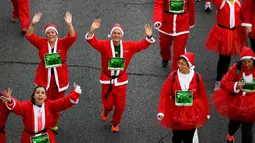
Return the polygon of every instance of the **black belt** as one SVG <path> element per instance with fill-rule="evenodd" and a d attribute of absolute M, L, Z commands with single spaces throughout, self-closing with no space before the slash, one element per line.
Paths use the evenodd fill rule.
<path fill-rule="evenodd" d="M 24 129 L 27 133 L 33 135 L 45 132 L 47 132 L 48 128 L 45 129 L 36 133 L 30 132 L 26 129 Z"/>
<path fill-rule="evenodd" d="M 117 78 L 123 75 L 124 74 L 117 76 L 111 76 L 107 75 L 104 71 L 104 74 L 108 76 L 109 78 L 110 76 L 110 82 L 109 87 L 105 95 L 104 96 L 105 99 L 107 99 L 109 95 L 112 90 L 112 80 Z"/>
<path fill-rule="evenodd" d="M 0 133 L 3 134 L 5 133 L 4 128 L 5 130 L 5 125 L 3 125 L 0 129 Z"/>
<path fill-rule="evenodd" d="M 180 14 L 186 14 L 187 12 L 178 13 L 174 13 L 169 11 L 164 10 L 165 13 L 170 14 L 175 14 L 179 15 Z"/>
<path fill-rule="evenodd" d="M 240 26 L 238 26 L 231 28 L 218 24 L 217 24 L 220 28 L 229 29 L 230 30 L 234 30 L 239 27 Z"/>

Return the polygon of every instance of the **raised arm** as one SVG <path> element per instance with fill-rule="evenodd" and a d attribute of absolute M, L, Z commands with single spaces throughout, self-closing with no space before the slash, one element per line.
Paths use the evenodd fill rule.
<path fill-rule="evenodd" d="M 30 25 L 26 34 L 27 36 L 31 36 L 34 32 L 34 26 L 40 21 L 42 14 L 41 12 L 37 12 L 39 13 L 35 13 L 35 14 Z"/>
<path fill-rule="evenodd" d="M 65 14 L 65 17 L 64 18 L 66 23 L 68 27 L 68 34 L 73 37 L 74 35 L 75 37 L 75 32 L 74 28 L 72 24 L 72 17 L 71 13 L 67 11 Z"/>

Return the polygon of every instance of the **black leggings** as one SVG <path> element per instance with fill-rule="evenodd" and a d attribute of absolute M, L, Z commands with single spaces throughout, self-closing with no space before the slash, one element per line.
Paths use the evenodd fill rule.
<path fill-rule="evenodd" d="M 172 139 L 173 143 L 181 143 L 183 140 L 183 143 L 192 143 L 193 141 L 193 139 L 194 133 L 196 129 L 191 129 L 193 130 L 173 130 L 173 135 Z"/>
<path fill-rule="evenodd" d="M 252 130 L 254 123 L 252 122 L 243 122 L 231 120 L 230 119 L 228 127 L 228 131 L 229 135 L 233 136 L 235 133 L 239 128 L 242 123 L 242 143 L 253 143 L 253 135 Z"/>
<path fill-rule="evenodd" d="M 229 65 L 230 65 L 231 60 L 231 56 L 229 56 L 219 55 L 219 59 L 217 65 L 217 75 L 216 79 L 217 81 L 221 81 L 221 80 L 224 75 L 225 74 L 227 73 Z"/>
<path fill-rule="evenodd" d="M 252 39 L 250 38 L 251 47 L 253 51 L 254 53 L 255 51 L 255 39 Z"/>

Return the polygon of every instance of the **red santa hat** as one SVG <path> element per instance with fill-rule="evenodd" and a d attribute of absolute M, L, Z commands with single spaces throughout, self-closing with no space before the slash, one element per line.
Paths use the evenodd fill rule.
<path fill-rule="evenodd" d="M 195 68 L 194 63 L 194 54 L 189 52 L 186 53 L 180 56 L 181 57 L 185 59 L 188 63 L 188 65 L 191 67 L 189 68 L 193 68 L 191 69 Z"/>
<path fill-rule="evenodd" d="M 254 53 L 251 48 L 245 46 L 245 48 L 244 46 L 241 50 L 240 57 L 241 60 L 247 59 L 251 59 L 255 60 L 255 56 Z"/>
<path fill-rule="evenodd" d="M 51 29 L 55 31 L 58 36 L 58 31 L 56 26 L 53 24 L 47 24 L 45 28 L 45 35 L 47 31 Z"/>
<path fill-rule="evenodd" d="M 124 33 L 123 28 L 119 25 L 121 24 L 115 24 L 112 28 L 109 35 L 107 36 L 110 38 L 112 34 L 112 33 L 115 29 L 119 29 L 121 32 L 123 37 Z"/>

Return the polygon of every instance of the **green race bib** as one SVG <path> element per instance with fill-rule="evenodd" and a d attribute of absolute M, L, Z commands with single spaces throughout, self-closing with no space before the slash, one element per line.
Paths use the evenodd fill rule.
<path fill-rule="evenodd" d="M 184 11 L 184 4 L 185 4 L 184 0 L 170 0 L 169 3 L 169 12 L 176 13 L 176 14 L 181 13 L 185 12 Z"/>
<path fill-rule="evenodd" d="M 240 82 L 244 82 L 245 84 L 243 87 L 242 91 L 245 92 L 255 92 L 255 80 L 254 78 L 252 83 L 248 83 L 246 82 L 242 79 L 241 78 Z"/>
<path fill-rule="evenodd" d="M 193 102 L 193 94 L 191 90 L 185 91 L 178 90 L 176 91 L 175 100 L 175 105 L 178 106 L 192 106 Z"/>
<path fill-rule="evenodd" d="M 108 70 L 124 70 L 125 64 L 125 58 L 118 58 L 114 57 L 116 58 L 110 58 L 108 64 Z"/>
<path fill-rule="evenodd" d="M 46 68 L 51 68 L 58 67 L 62 66 L 62 61 L 59 53 L 53 53 L 49 54 L 45 54 L 44 57 L 45 64 Z"/>
<path fill-rule="evenodd" d="M 46 134 L 38 134 L 30 138 L 31 143 L 50 143 L 50 142 L 49 138 L 48 133 L 44 133 Z"/>

